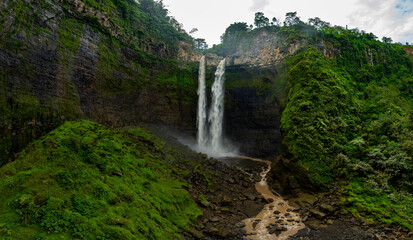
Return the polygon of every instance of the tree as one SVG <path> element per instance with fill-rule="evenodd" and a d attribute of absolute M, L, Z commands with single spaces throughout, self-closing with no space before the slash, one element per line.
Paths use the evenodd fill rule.
<path fill-rule="evenodd" d="M 330 26 L 330 23 L 323 21 L 318 17 L 314 17 L 316 18 L 310 18 L 309 20 L 309 24 L 313 26 L 317 29 L 320 29 L 325 26 Z"/>
<path fill-rule="evenodd" d="M 280 26 L 281 24 L 281 22 L 275 17 L 273 17 L 272 20 L 271 25 Z"/>
<path fill-rule="evenodd" d="M 389 43 L 389 44 L 393 42 L 394 41 L 390 38 L 384 36 L 382 39 L 382 42 L 385 43 Z"/>
<path fill-rule="evenodd" d="M 200 50 L 204 50 L 208 48 L 208 45 L 205 40 L 206 39 L 198 38 L 196 39 L 195 40 L 195 47 Z"/>
<path fill-rule="evenodd" d="M 180 32 L 185 32 L 185 30 L 183 28 L 183 24 L 179 23 L 175 18 L 176 17 L 170 16 L 169 19 L 170 19 L 169 21 L 175 29 L 176 29 Z"/>
<path fill-rule="evenodd" d="M 255 17 L 254 22 L 255 26 L 258 28 L 264 27 L 269 25 L 269 19 L 266 17 L 265 17 L 264 13 L 260 12 L 256 12 L 258 13 L 255 13 Z"/>
<path fill-rule="evenodd" d="M 369 40 L 373 40 L 379 38 L 376 36 L 372 33 L 366 33 L 364 36 Z"/>
<path fill-rule="evenodd" d="M 297 12 L 288 12 L 287 14 L 286 12 L 286 17 L 284 22 L 284 26 L 289 26 L 296 25 L 300 23 L 302 23 L 302 22 L 298 16 L 297 17 Z"/>
<path fill-rule="evenodd" d="M 221 41 L 224 42 L 236 38 L 239 36 L 243 33 L 245 33 L 249 31 L 249 27 L 248 27 L 247 23 L 243 22 L 235 22 L 228 27 L 223 35 L 222 34 Z"/>
<path fill-rule="evenodd" d="M 192 28 L 189 32 L 189 34 L 192 34 L 198 31 L 198 29 L 196 28 Z"/>

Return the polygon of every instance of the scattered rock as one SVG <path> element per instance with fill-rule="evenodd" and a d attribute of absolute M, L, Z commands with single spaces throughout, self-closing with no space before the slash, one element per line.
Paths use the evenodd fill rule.
<path fill-rule="evenodd" d="M 203 200 L 200 202 L 202 206 L 203 205 L 205 207 L 209 207 L 211 205 L 209 201 L 205 200 Z"/>
<path fill-rule="evenodd" d="M 314 205 L 314 204 L 317 200 L 317 198 L 316 196 L 304 193 L 298 193 L 298 197 L 290 200 L 290 205 L 296 208 L 300 207 L 301 208 L 309 208 Z"/>
<path fill-rule="evenodd" d="M 320 204 L 320 206 L 319 206 L 321 210 L 324 210 L 330 212 L 334 212 L 337 208 L 333 206 L 326 204 L 322 203 L 324 204 Z"/>
<path fill-rule="evenodd" d="M 243 222 L 238 222 L 240 223 L 236 223 L 235 226 L 235 227 L 239 228 L 243 228 L 247 225 Z"/>
<path fill-rule="evenodd" d="M 326 215 L 322 212 L 321 212 L 316 209 L 310 209 L 310 211 L 316 218 L 321 219 L 325 217 Z"/>
<path fill-rule="evenodd" d="M 253 201 L 257 198 L 253 195 L 246 195 L 247 198 Z"/>
<path fill-rule="evenodd" d="M 255 220 L 253 223 L 253 228 L 255 229 L 258 224 L 260 221 L 261 220 Z"/>
<path fill-rule="evenodd" d="M 219 222 L 220 221 L 218 217 L 214 217 L 209 221 L 214 222 Z"/>
<path fill-rule="evenodd" d="M 190 234 L 196 239 L 203 239 L 204 237 L 204 235 L 199 231 L 195 229 L 190 229 Z"/>
<path fill-rule="evenodd" d="M 316 230 L 320 228 L 320 222 L 316 220 L 314 221 L 310 221 L 306 222 L 306 226 L 307 226 L 311 229 Z"/>

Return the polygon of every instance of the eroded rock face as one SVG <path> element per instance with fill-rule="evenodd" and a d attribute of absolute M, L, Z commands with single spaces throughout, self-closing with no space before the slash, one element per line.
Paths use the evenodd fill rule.
<path fill-rule="evenodd" d="M 85 6 L 84 1 L 66 1 L 71 4 L 63 9 L 62 1 L 43 1 L 21 0 L 17 2 L 7 1 L 0 2 L 1 23 L 0 34 L 0 135 L 6 136 L 0 140 L 0 155 L 8 157 L 10 153 L 18 151 L 34 138 L 38 137 L 53 129 L 63 121 L 81 118 L 89 119 L 112 126 L 135 125 L 139 122 L 146 121 L 161 123 L 177 127 L 195 129 L 196 91 L 197 73 L 191 70 L 192 66 L 183 63 L 180 70 L 176 65 L 160 63 L 159 59 L 175 58 L 177 51 L 162 44 L 149 39 L 139 39 L 140 52 L 127 44 L 137 39 L 131 39 L 109 21 L 107 13 Z M 103 31 L 87 21 L 85 17 L 93 17 L 110 32 Z M 7 161 L 0 157 L 0 165 Z"/>
<path fill-rule="evenodd" d="M 147 59 L 127 44 L 134 40 L 111 22 L 108 14 L 101 10 L 87 7 L 82 0 L 68 1 L 64 9 L 61 1 L 40 1 L 24 0 L 27 5 L 18 16 L 10 7 L 10 1 L 2 1 L 1 12 L 10 11 L 3 15 L 3 28 L 1 33 L 0 64 L 0 84 L 3 91 L 2 102 L 9 113 L 1 119 L 0 130 L 3 135 L 11 137 L 5 142 L 14 142 L 12 148 L 20 149 L 34 136 L 40 136 L 64 121 L 81 117 L 89 119 L 112 126 L 134 125 L 140 122 L 153 122 L 177 127 L 195 133 L 196 129 L 197 73 L 196 69 L 201 55 L 193 50 L 190 43 L 183 43 L 177 48 L 169 48 L 161 43 L 156 43 L 149 39 L 139 39 L 139 48 L 143 53 L 152 54 L 159 59 L 170 58 L 178 58 L 180 70 L 171 69 L 169 65 L 151 59 Z M 286 93 L 286 78 L 281 78 L 282 72 L 277 66 L 282 65 L 284 57 L 292 53 L 299 47 L 300 43 L 294 44 L 284 47 L 275 35 L 262 31 L 247 47 L 239 46 L 235 52 L 227 57 L 227 84 L 225 126 L 227 136 L 240 146 L 242 152 L 259 157 L 265 157 L 279 152 L 281 138 L 279 122 Z M 209 81 L 213 82 L 215 69 L 222 57 L 212 54 L 207 54 L 206 61 L 208 68 Z M 105 31 L 98 29 L 83 19 L 94 18 Z M 37 129 L 36 125 L 44 126 L 40 132 L 22 132 L 23 129 Z M 34 18 L 34 22 L 26 25 L 17 19 Z M 167 79 L 176 79 L 177 85 L 170 84 Z M 40 108 L 38 115 L 33 113 L 33 109 Z M 17 125 L 13 118 L 19 119 Z"/>
<path fill-rule="evenodd" d="M 302 42 L 290 43 L 286 47 L 283 40 L 274 33 L 270 33 L 266 31 L 261 31 L 251 39 L 248 40 L 248 44 L 240 40 L 240 45 L 236 47 L 234 52 L 227 55 L 226 58 L 226 67 L 269 67 L 283 62 L 286 56 L 291 55 L 298 49 L 306 43 Z M 191 50 L 185 50 L 188 46 L 183 45 L 180 50 L 178 56 L 178 60 L 189 62 L 198 62 L 202 55 Z M 213 66 L 217 66 L 222 57 L 213 54 L 207 54 L 207 65 Z M 328 54 L 332 51 L 330 48 L 326 48 L 326 54 Z"/>
<path fill-rule="evenodd" d="M 289 44 L 287 47 L 283 47 L 283 40 L 278 38 L 275 34 L 272 34 L 265 31 L 261 31 L 255 38 L 251 40 L 251 43 L 246 47 L 242 45 L 238 47 L 236 53 L 232 54 L 227 57 L 227 66 L 242 66 L 259 67 L 270 66 L 282 62 L 285 58 L 287 56 L 294 53 L 302 44 L 298 43 Z"/>
<path fill-rule="evenodd" d="M 280 153 L 281 143 L 280 120 L 282 111 L 281 102 L 283 102 L 286 96 L 286 89 L 281 89 L 277 94 L 275 91 L 259 89 L 267 87 L 271 88 L 286 79 L 281 79 L 280 73 L 274 67 L 265 69 L 261 68 L 231 68 L 227 70 L 227 85 L 228 85 L 226 97 L 224 128 L 228 137 L 236 144 L 240 147 L 239 151 L 249 156 L 264 157 L 270 157 Z M 247 75 L 251 74 L 250 82 L 256 82 L 256 85 L 242 86 L 237 86 L 237 82 L 243 79 L 238 79 L 239 74 Z M 230 86 L 235 84 L 235 87 Z"/>

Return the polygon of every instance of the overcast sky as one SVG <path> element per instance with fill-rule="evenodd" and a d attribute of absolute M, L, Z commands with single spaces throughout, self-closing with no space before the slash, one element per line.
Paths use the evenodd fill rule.
<path fill-rule="evenodd" d="M 367 32 L 372 32 L 381 39 L 383 36 L 390 37 L 396 42 L 408 42 L 413 44 L 413 0 L 299 0 L 162 0 L 170 11 L 170 15 L 175 17 L 181 23 L 188 32 L 193 28 L 197 28 L 199 31 L 192 35 L 197 38 L 205 38 L 210 46 L 220 43 L 220 37 L 231 23 L 238 22 L 246 22 L 253 25 L 254 14 L 259 11 L 263 12 L 270 20 L 275 17 L 283 21 L 286 12 L 290 12 L 297 11 L 298 15 L 303 21 L 307 22 L 308 18 L 317 17 L 334 25 L 347 26 L 350 28 L 358 28 Z"/>

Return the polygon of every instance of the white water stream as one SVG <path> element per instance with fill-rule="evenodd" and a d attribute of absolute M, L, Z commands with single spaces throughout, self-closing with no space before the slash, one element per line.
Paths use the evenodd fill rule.
<path fill-rule="evenodd" d="M 218 152 L 223 152 L 222 135 L 222 130 L 224 107 L 224 88 L 225 76 L 224 78 L 225 70 L 225 59 L 222 59 L 219 64 L 215 74 L 215 80 L 212 87 L 212 101 L 209 115 L 210 129 L 209 133 L 211 138 L 211 147 L 213 151 Z"/>
<path fill-rule="evenodd" d="M 197 95 L 198 93 L 198 103 L 197 124 L 198 131 L 197 136 L 197 142 L 198 146 L 204 146 L 206 145 L 208 140 L 207 137 L 207 121 L 206 123 L 207 117 L 207 100 L 206 96 L 205 75 L 205 56 L 202 56 L 199 67 L 199 73 L 198 82 L 199 80 Z"/>

